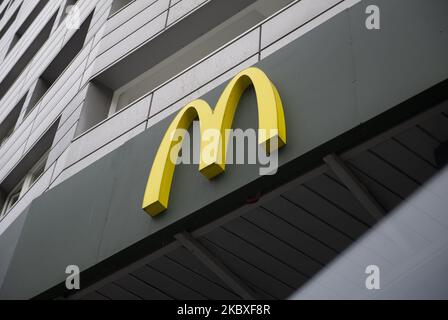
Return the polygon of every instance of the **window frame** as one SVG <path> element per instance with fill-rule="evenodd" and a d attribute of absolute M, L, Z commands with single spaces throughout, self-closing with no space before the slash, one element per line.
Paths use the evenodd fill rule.
<path fill-rule="evenodd" d="M 20 200 L 22 192 L 24 181 L 22 180 L 8 195 L 3 206 L 0 217 L 2 218 L 7 215 L 8 212 L 14 207 L 16 203 Z M 12 203 L 12 199 L 17 195 L 17 199 L 16 201 Z"/>
<path fill-rule="evenodd" d="M 11 190 L 7 196 L 3 205 L 0 212 L 0 219 L 6 216 L 10 211 L 23 197 L 31 188 L 41 177 L 45 172 L 45 166 L 49 156 L 50 150 L 47 150 L 44 154 L 34 165 L 27 173 L 23 179 Z M 40 170 L 43 166 L 43 170 L 38 176 L 33 175 Z M 11 203 L 14 196 L 18 195 L 17 201 Z"/>

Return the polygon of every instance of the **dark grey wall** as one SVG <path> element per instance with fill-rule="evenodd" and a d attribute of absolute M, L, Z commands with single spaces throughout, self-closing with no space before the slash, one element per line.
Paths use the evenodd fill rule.
<path fill-rule="evenodd" d="M 172 190 L 169 210 L 155 220 L 145 214 L 140 207 L 148 174 L 161 139 L 171 119 L 165 119 L 33 202 L 23 228 L 0 291 L 0 298 L 30 298 L 64 281 L 66 265 L 75 264 L 88 271 L 82 279 L 94 280 L 93 274 L 105 274 L 172 240 L 172 235 L 180 230 L 195 228 L 243 204 L 246 197 L 258 191 L 266 191 L 321 163 L 321 157 L 330 152 L 339 152 L 397 123 L 419 110 L 402 110 L 387 115 L 374 125 L 363 123 L 409 98 L 448 78 L 448 21 L 446 17 L 448 2 L 441 0 L 428 1 L 410 0 L 383 1 L 368 1 L 379 4 L 382 14 L 382 30 L 370 31 L 365 28 L 365 1 L 343 12 L 256 65 L 264 70 L 278 87 L 284 103 L 288 130 L 288 144 L 280 153 L 281 171 L 274 177 L 259 177 L 257 166 L 229 166 L 227 172 L 212 182 L 205 179 L 198 173 L 196 166 L 179 166 L 176 171 Z M 243 96 L 234 127 L 248 128 L 258 126 L 253 92 Z M 203 97 L 213 106 L 223 89 L 222 85 Z M 101 262 L 94 272 L 88 269 Z M 3 236 L 0 242 L 10 241 Z"/>

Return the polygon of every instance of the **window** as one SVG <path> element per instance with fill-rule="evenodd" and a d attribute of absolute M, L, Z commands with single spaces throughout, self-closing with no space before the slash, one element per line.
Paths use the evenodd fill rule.
<path fill-rule="evenodd" d="M 78 124 L 75 135 L 77 136 L 81 134 L 94 126 L 98 123 L 107 118 L 109 111 L 111 103 L 111 99 L 113 92 L 106 87 L 94 82 L 90 82 L 88 86 L 85 101 L 83 106 Z"/>
<path fill-rule="evenodd" d="M 45 153 L 39 160 L 36 164 L 28 173 L 25 179 L 23 188 L 21 189 L 25 189 L 28 190 L 40 177 L 44 172 L 49 153 L 48 149 Z"/>
<path fill-rule="evenodd" d="M 53 163 L 47 163 L 57 130 L 59 124 L 60 118 L 51 125 L 51 126 L 41 137 L 18 163 L 8 174 L 0 184 L 0 218 L 6 215 L 15 205 L 31 188 L 39 179 L 49 167 Z"/>
<path fill-rule="evenodd" d="M 0 216 L 0 218 L 6 215 L 14 206 L 19 200 L 31 187 L 40 177 L 44 173 L 45 169 L 46 161 L 47 161 L 49 152 L 47 151 L 44 155 L 19 183 L 7 196 L 2 209 Z"/>
<path fill-rule="evenodd" d="M 30 171 L 28 179 L 29 179 L 29 186 L 32 186 L 40 177 L 45 171 L 46 161 L 48 158 L 48 153 L 50 152 L 47 152 L 42 159 L 38 162 L 34 168 Z"/>
<path fill-rule="evenodd" d="M 7 196 L 4 207 L 1 213 L 1 217 L 2 217 L 17 203 L 20 198 L 20 196 L 22 189 L 22 184 L 20 184 Z"/>

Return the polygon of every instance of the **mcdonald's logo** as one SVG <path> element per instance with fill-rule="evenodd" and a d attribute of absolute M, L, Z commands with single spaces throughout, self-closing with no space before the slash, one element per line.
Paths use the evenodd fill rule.
<path fill-rule="evenodd" d="M 286 127 L 283 107 L 281 99 L 277 89 L 264 72 L 257 68 L 251 67 L 241 72 L 232 79 L 221 95 L 213 111 L 206 101 L 198 99 L 188 104 L 179 112 L 170 125 L 163 138 L 155 157 L 147 183 L 142 206 L 145 211 L 153 217 L 167 210 L 172 181 L 176 164 L 170 158 L 170 153 L 179 142 L 173 138 L 173 133 L 180 129 L 188 130 L 195 119 L 199 119 L 201 137 L 200 146 L 201 150 L 199 162 L 199 172 L 208 179 L 212 179 L 225 171 L 228 140 L 227 130 L 231 128 L 236 110 L 242 95 L 249 86 L 254 86 L 257 101 L 259 126 L 258 133 L 258 142 L 267 152 L 271 152 L 286 145 Z M 210 151 L 210 141 L 204 138 L 204 133 L 211 129 L 219 131 L 220 137 L 211 147 L 214 151 L 213 156 L 205 157 L 202 152 L 206 147 Z"/>

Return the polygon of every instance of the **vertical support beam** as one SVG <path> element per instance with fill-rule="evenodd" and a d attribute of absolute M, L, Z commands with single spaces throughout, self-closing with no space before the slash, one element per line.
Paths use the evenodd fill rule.
<path fill-rule="evenodd" d="M 385 215 L 385 211 L 372 195 L 369 192 L 366 188 L 343 162 L 338 156 L 333 154 L 324 158 L 324 161 L 329 167 L 333 172 L 350 191 L 354 196 L 368 212 L 372 216 L 378 221 Z"/>
<path fill-rule="evenodd" d="M 201 244 L 188 233 L 187 232 L 183 232 L 176 235 L 175 234 L 175 238 L 207 267 L 220 278 L 232 289 L 239 295 L 243 298 L 247 300 L 255 300 L 255 296 L 251 289 L 249 288 L 229 269 L 211 253 Z"/>

